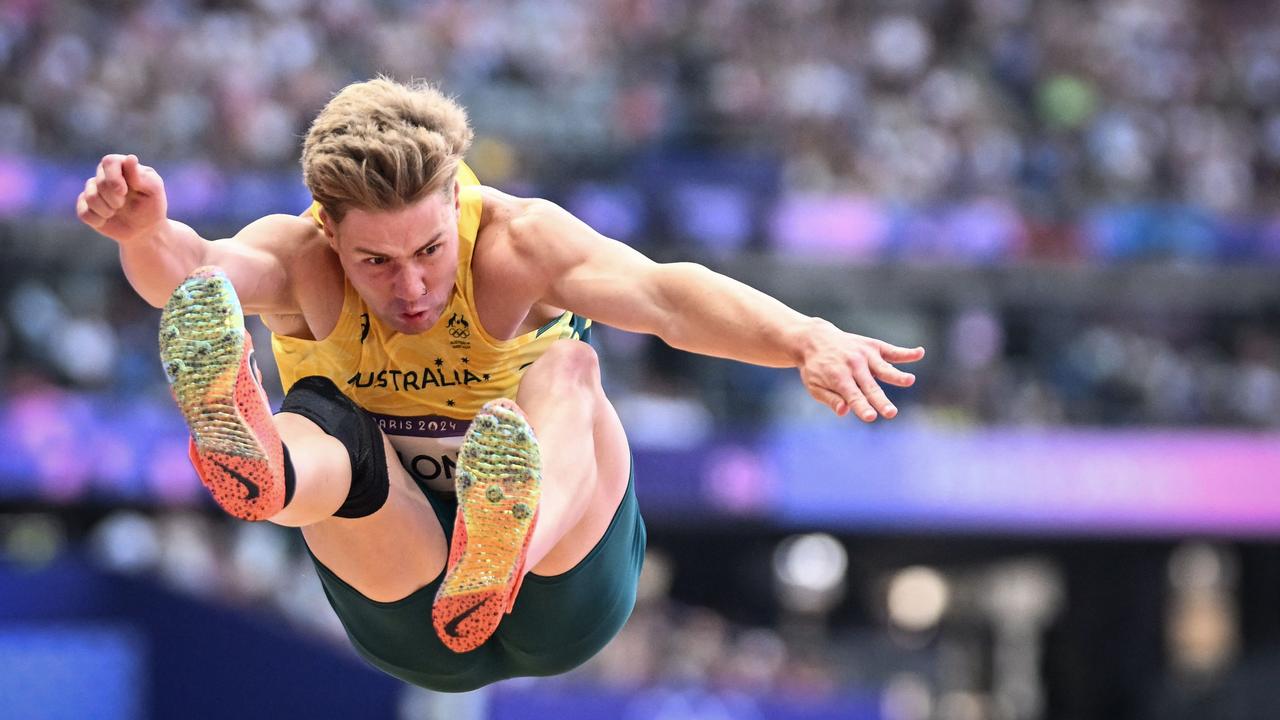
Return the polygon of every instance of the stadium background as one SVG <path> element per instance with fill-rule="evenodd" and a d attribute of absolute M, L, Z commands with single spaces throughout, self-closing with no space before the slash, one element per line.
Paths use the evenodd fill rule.
<path fill-rule="evenodd" d="M 485 1 L 333 0 L 0 0 L 0 716 L 18 718 L 269 717 L 973 720 L 1280 718 L 1280 491 L 1280 282 L 1280 5 L 1262 0 L 721 0 Z M 630 431 L 651 544 L 639 605 L 627 628 L 599 658 L 564 678 L 509 682 L 470 696 L 439 696 L 406 688 L 357 662 L 324 600 L 295 532 L 221 518 L 193 477 L 155 353 L 156 314 L 124 284 L 112 244 L 74 221 L 74 198 L 104 152 L 135 152 L 165 176 L 172 216 L 218 238 L 258 215 L 306 207 L 295 159 L 308 120 L 337 88 L 377 73 L 434 79 L 469 108 L 478 139 L 468 159 L 485 182 L 517 194 L 545 196 L 657 259 L 701 261 L 853 331 L 928 349 L 915 389 L 890 392 L 901 418 L 872 426 L 834 418 L 807 397 L 795 375 L 676 353 L 653 339 L 600 329 L 606 386 Z"/>

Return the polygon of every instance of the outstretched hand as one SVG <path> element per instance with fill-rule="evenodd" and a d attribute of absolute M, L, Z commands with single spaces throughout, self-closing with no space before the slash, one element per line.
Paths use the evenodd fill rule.
<path fill-rule="evenodd" d="M 120 243 L 126 243 L 151 231 L 167 218 L 167 202 L 162 177 L 151 168 L 140 164 L 136 155 L 106 155 L 99 164 L 94 177 L 87 179 L 84 191 L 77 197 L 77 214 L 80 220 L 100 233 Z"/>
<path fill-rule="evenodd" d="M 897 415 L 897 408 L 888 400 L 879 382 L 907 388 L 915 382 L 915 375 L 900 370 L 891 363 L 915 362 L 923 358 L 925 353 L 923 347 L 903 348 L 876 339 L 844 332 L 829 324 L 825 324 L 810 339 L 799 369 L 801 378 L 810 394 L 842 417 L 852 410 L 859 419 L 869 423 L 881 416 L 889 420 Z"/>

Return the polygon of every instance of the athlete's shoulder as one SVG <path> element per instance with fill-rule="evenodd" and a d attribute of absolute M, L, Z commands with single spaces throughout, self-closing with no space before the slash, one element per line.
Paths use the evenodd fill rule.
<path fill-rule="evenodd" d="M 518 197 L 490 188 L 483 188 L 484 207 L 481 223 L 481 234 L 502 243 L 506 249 L 518 255 L 523 255 L 545 245 L 547 241 L 547 230 L 556 217 L 567 212 L 547 199 Z"/>
<path fill-rule="evenodd" d="M 284 214 L 271 214 L 258 219 L 243 228 L 231 239 L 282 258 L 289 257 L 308 246 L 324 240 L 322 231 L 312 222 L 303 217 Z"/>
<path fill-rule="evenodd" d="M 517 197 L 490 187 L 479 187 L 484 204 L 471 263 L 471 269 L 478 304 L 491 305 L 496 292 L 502 303 L 533 303 L 540 300 L 542 283 L 539 279 L 540 269 L 531 259 L 531 253 L 538 253 L 538 246 L 529 227 L 546 201 L 537 199 Z"/>
<path fill-rule="evenodd" d="M 272 214 L 256 220 L 238 233 L 233 239 L 251 248 L 256 252 L 273 258 L 294 298 L 304 308 L 315 303 L 309 301 L 317 294 L 327 297 L 335 294 L 341 298 L 342 278 L 340 267 L 324 233 L 309 215 L 298 216 L 283 214 Z"/>
<path fill-rule="evenodd" d="M 268 250 L 278 259 L 294 302 L 295 312 L 272 317 L 267 325 L 278 335 L 311 339 L 327 337 L 339 321 L 344 299 L 345 279 L 339 260 L 324 233 L 309 217 L 281 215 L 262 219 L 265 239 L 271 246 Z"/>
<path fill-rule="evenodd" d="M 234 236 L 232 240 L 248 248 L 251 252 L 271 257 L 286 276 L 304 276 L 312 271 L 317 258 L 328 246 L 323 233 L 315 224 L 302 217 L 284 214 L 273 214 L 261 218 L 251 223 Z"/>
<path fill-rule="evenodd" d="M 481 197 L 483 204 L 481 219 L 481 230 L 494 229 L 509 230 L 512 223 L 520 221 L 537 212 L 541 205 L 553 205 L 548 201 L 536 198 L 527 198 L 516 196 L 488 186 L 478 186 L 477 191 Z"/>

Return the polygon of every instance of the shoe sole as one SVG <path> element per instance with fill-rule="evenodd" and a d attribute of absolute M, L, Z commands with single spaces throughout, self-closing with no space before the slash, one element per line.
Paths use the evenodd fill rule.
<path fill-rule="evenodd" d="M 159 339 L 161 357 L 170 388 L 191 433 L 190 456 L 199 476 L 218 504 L 230 515 L 249 521 L 267 520 L 284 506 L 283 447 L 272 422 L 269 404 L 253 373 L 251 339 L 245 330 L 242 309 L 231 282 L 219 268 L 203 267 L 190 274 L 171 295 L 162 312 Z"/>
<path fill-rule="evenodd" d="M 537 521 L 541 484 L 540 450 L 532 429 L 521 413 L 497 401 L 487 403 L 473 421 L 460 448 L 455 482 L 458 510 L 445 576 L 433 606 L 433 624 L 443 644 L 460 654 L 478 648 L 492 635 L 505 613 L 511 612 L 523 578 L 528 547 Z"/>

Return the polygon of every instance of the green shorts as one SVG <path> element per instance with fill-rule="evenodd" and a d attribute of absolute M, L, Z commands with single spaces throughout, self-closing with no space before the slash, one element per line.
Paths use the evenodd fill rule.
<path fill-rule="evenodd" d="M 477 650 L 458 655 L 444 646 L 434 632 L 431 610 L 442 576 L 400 601 L 385 603 L 367 599 L 312 556 L 327 597 L 357 651 L 372 665 L 404 681 L 436 691 L 461 692 L 472 690 L 509 677 L 558 675 L 578 666 L 599 652 L 620 631 L 632 612 L 646 544 L 646 530 L 635 495 L 633 467 L 624 496 L 603 538 L 575 568 L 555 577 L 527 574 L 512 613 L 504 618 L 492 637 Z M 455 495 L 420 486 L 435 511 L 448 540 L 452 534 L 457 507 Z"/>

